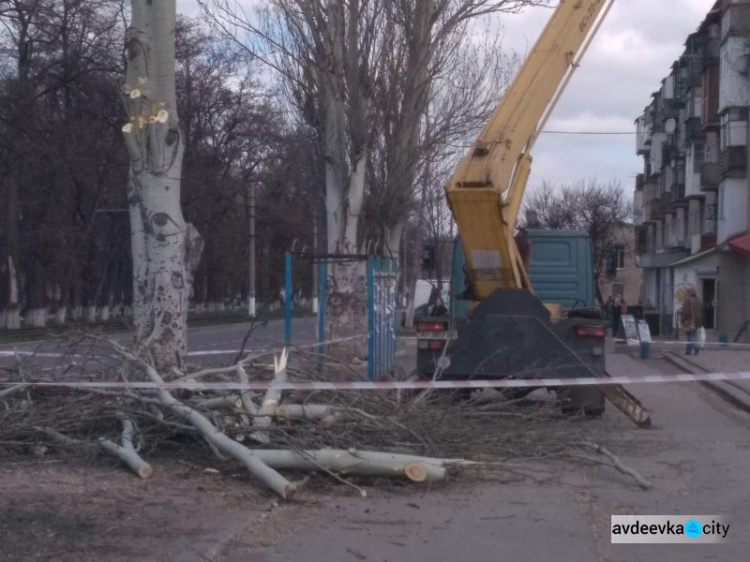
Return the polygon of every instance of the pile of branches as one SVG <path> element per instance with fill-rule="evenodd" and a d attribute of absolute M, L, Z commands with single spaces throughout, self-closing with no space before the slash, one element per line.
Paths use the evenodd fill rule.
<path fill-rule="evenodd" d="M 147 353 L 101 337 L 86 336 L 66 345 L 70 352 L 59 359 L 57 367 L 42 369 L 33 358 L 18 358 L 15 368 L 6 369 L 0 388 L 0 445 L 37 453 L 53 446 L 91 455 L 113 454 L 143 479 L 153 472 L 147 459 L 166 443 L 201 444 L 221 459 L 235 459 L 280 496 L 288 499 L 300 485 L 285 478 L 280 471 L 322 471 L 342 481 L 349 475 L 401 477 L 413 482 L 429 482 L 444 479 L 447 470 L 455 466 L 511 460 L 570 457 L 571 446 L 590 449 L 599 446 L 582 441 L 588 426 L 557 416 L 552 401 L 518 403 L 493 390 L 468 395 L 459 392 L 365 391 L 280 391 L 271 389 L 261 392 L 201 388 L 197 383 L 232 383 L 304 381 L 362 381 L 362 372 L 333 358 L 301 350 L 242 354 L 230 365 L 207 368 L 193 367 L 187 372 L 158 373 Z M 139 382 L 196 383 L 193 390 L 36 386 L 32 382 Z M 620 469 L 612 457 L 608 463 Z M 596 448 L 598 457 L 606 453 Z"/>

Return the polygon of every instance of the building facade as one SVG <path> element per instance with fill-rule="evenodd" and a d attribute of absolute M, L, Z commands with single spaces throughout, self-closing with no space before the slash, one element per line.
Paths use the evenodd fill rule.
<path fill-rule="evenodd" d="M 637 305 L 642 303 L 642 280 L 641 271 L 637 265 L 637 257 L 635 253 L 634 235 L 635 227 L 629 224 L 622 224 L 615 232 L 613 248 L 606 267 L 599 280 L 599 288 L 601 292 L 601 296 L 604 301 L 611 297 L 615 300 L 618 296 L 624 299 L 627 305 Z"/>
<path fill-rule="evenodd" d="M 660 313 L 662 334 L 671 335 L 677 322 L 676 314 L 687 291 L 693 287 L 704 300 L 706 327 L 733 338 L 750 316 L 750 198 L 748 194 L 748 110 L 750 106 L 750 0 L 717 0 L 697 31 L 687 38 L 684 50 L 636 123 L 636 152 L 643 157 L 644 167 L 636 181 L 634 203 L 636 230 L 636 250 L 643 277 L 643 302 L 651 305 Z"/>

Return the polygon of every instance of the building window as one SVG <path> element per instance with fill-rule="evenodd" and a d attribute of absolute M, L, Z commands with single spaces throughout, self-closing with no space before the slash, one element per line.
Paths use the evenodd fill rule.
<path fill-rule="evenodd" d="M 705 161 L 706 152 L 706 148 L 705 143 L 701 142 L 694 143 L 693 174 L 700 174 L 702 165 Z"/>
<path fill-rule="evenodd" d="M 615 247 L 615 264 L 617 270 L 621 270 L 625 269 L 625 248 L 621 246 Z"/>

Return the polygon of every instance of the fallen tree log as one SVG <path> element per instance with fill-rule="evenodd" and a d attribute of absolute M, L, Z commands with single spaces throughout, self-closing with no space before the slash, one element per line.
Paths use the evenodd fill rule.
<path fill-rule="evenodd" d="M 153 472 L 152 467 L 140 457 L 133 444 L 133 438 L 135 433 L 135 429 L 131 420 L 123 417 L 121 421 L 123 428 L 120 445 L 106 439 L 100 439 L 98 443 L 102 449 L 116 456 L 141 478 L 147 478 L 151 476 Z"/>
<path fill-rule="evenodd" d="M 323 449 L 314 451 L 268 450 L 258 450 L 253 453 L 267 465 L 279 470 L 295 470 L 312 471 L 325 470 L 346 475 L 394 477 L 404 477 L 416 483 L 437 481 L 445 478 L 446 474 L 445 462 L 439 459 L 407 455 L 353 450 L 343 450 Z"/>
<path fill-rule="evenodd" d="M 328 405 L 314 404 L 306 405 L 288 404 L 276 407 L 275 415 L 280 418 L 294 419 L 317 420 L 331 416 L 334 412 L 334 408 Z"/>

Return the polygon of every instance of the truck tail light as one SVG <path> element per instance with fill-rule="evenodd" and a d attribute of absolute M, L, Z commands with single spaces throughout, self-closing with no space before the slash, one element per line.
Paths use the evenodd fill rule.
<path fill-rule="evenodd" d="M 606 330 L 604 326 L 576 326 L 575 329 L 578 336 L 585 337 L 592 337 L 603 338 L 606 334 Z"/>
<path fill-rule="evenodd" d="M 447 328 L 447 324 L 444 322 L 417 322 L 417 331 L 445 331 Z"/>

